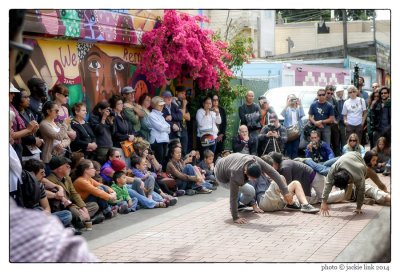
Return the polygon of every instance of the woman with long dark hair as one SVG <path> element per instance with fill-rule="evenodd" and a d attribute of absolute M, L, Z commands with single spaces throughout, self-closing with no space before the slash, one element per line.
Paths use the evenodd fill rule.
<path fill-rule="evenodd" d="M 113 147 L 112 135 L 114 115 L 110 115 L 111 111 L 110 106 L 108 102 L 102 101 L 95 105 L 92 111 L 92 113 L 89 117 L 89 123 L 93 131 L 96 136 L 96 142 L 97 146 L 96 153 L 96 159 L 100 164 L 104 164 L 107 160 L 106 154 L 111 147 Z"/>
<path fill-rule="evenodd" d="M 30 123 L 35 124 L 36 123 L 35 118 L 31 111 L 29 110 L 30 100 L 28 93 L 25 89 L 20 89 L 20 93 L 15 93 L 11 103 L 18 112 L 19 116 L 22 120 L 26 128 L 30 127 Z M 32 130 L 30 135 L 21 138 L 22 152 L 22 162 L 31 159 L 40 159 L 40 154 L 41 152 L 39 148 L 42 146 L 43 142 L 36 134 L 36 132 L 39 127 L 37 124 L 37 129 Z"/>
<path fill-rule="evenodd" d="M 86 159 L 81 161 L 76 169 L 75 173 L 76 179 L 73 183 L 75 189 L 85 203 L 90 202 L 96 202 L 99 206 L 99 210 L 102 211 L 106 219 L 110 219 L 116 215 L 117 211 L 115 208 L 113 211 L 107 201 L 116 202 L 116 193 L 109 186 L 99 183 L 92 178 L 95 176 L 96 172 L 95 168 L 93 167 L 93 163 L 89 160 Z"/>
<path fill-rule="evenodd" d="M 113 131 L 112 135 L 113 143 L 113 147 L 119 149 L 123 160 L 124 160 L 127 165 L 130 165 L 130 158 L 125 156 L 121 147 L 121 142 L 126 141 L 134 142 L 133 141 L 135 137 L 133 129 L 131 124 L 126 116 L 123 112 L 123 97 L 118 95 L 114 95 L 109 99 L 110 106 L 113 110 L 115 112 L 115 116 L 113 122 Z"/>

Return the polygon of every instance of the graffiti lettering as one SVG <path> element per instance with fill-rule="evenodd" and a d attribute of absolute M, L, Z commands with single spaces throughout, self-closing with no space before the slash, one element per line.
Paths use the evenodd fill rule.
<path fill-rule="evenodd" d="M 136 53 L 131 52 L 126 48 L 124 48 L 124 54 L 123 59 L 128 62 L 136 64 L 140 62 L 141 57 L 140 53 L 134 52 Z"/>
<path fill-rule="evenodd" d="M 74 53 L 73 52 L 71 56 L 71 54 L 69 45 L 67 45 L 68 51 L 68 52 L 64 57 L 64 62 L 63 59 L 61 47 L 59 47 L 60 60 L 63 67 L 70 66 L 72 63 L 72 66 L 76 66 L 77 64 L 76 58 L 76 54 Z"/>

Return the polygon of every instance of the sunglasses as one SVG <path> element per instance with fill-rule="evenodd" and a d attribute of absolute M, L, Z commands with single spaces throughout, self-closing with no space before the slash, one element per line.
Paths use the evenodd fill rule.
<path fill-rule="evenodd" d="M 355 93 L 357 91 L 349 91 L 348 94 Z"/>
<path fill-rule="evenodd" d="M 29 60 L 32 53 L 34 49 L 31 46 L 14 42 L 15 41 L 9 41 L 9 45 L 10 47 L 19 51 L 16 59 L 15 72 L 17 74 L 19 74 L 25 67 Z"/>
<path fill-rule="evenodd" d="M 383 94 L 388 94 L 388 92 L 381 92 L 380 94 L 382 95 Z"/>
<path fill-rule="evenodd" d="M 357 142 L 357 140 L 353 139 L 348 140 L 351 142 Z"/>
<path fill-rule="evenodd" d="M 333 95 L 333 92 L 328 92 L 325 94 Z"/>
<path fill-rule="evenodd" d="M 318 94 L 318 96 L 325 96 L 325 94 Z"/>

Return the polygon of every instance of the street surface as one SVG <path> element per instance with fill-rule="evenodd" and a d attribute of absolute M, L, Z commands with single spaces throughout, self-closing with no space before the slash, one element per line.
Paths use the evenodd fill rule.
<path fill-rule="evenodd" d="M 385 246 L 390 242 L 390 208 L 377 205 L 363 205 L 364 215 L 353 215 L 356 203 L 343 203 L 330 205 L 330 216 L 326 217 L 289 210 L 270 213 L 255 214 L 250 207 L 239 213 L 249 221 L 244 225 L 233 224 L 229 208 L 229 191 L 220 187 L 216 191 L 208 195 L 182 196 L 176 205 L 165 209 L 140 210 L 126 215 L 119 215 L 115 218 L 93 226 L 93 231 L 83 231 L 83 235 L 87 240 L 91 251 L 103 262 L 178 262 L 182 263 L 221 262 L 312 262 L 371 262 L 382 261 L 382 250 L 385 256 L 384 262 L 390 261 L 390 254 Z M 380 174 L 381 179 L 390 189 L 390 177 L 385 177 Z"/>

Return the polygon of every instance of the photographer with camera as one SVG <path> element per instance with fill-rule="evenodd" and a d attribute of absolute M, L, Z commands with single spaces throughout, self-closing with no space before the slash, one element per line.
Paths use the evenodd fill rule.
<path fill-rule="evenodd" d="M 269 119 L 269 123 L 263 127 L 258 138 L 257 150 L 257 154 L 260 158 L 263 155 L 273 151 L 278 152 L 283 154 L 284 150 L 284 146 L 287 141 L 287 132 L 285 127 L 280 124 L 278 119 L 275 114 L 271 114 Z"/>
<path fill-rule="evenodd" d="M 310 138 L 311 142 L 308 144 L 306 150 L 305 148 L 305 153 L 307 158 L 312 158 L 313 161 L 317 163 L 324 162 L 328 160 L 333 159 L 335 156 L 332 150 L 329 145 L 325 142 L 320 140 L 320 138 L 318 132 L 314 130 L 310 134 Z"/>
<path fill-rule="evenodd" d="M 92 112 L 89 117 L 89 123 L 93 132 L 96 136 L 96 142 L 97 146 L 96 153 L 96 159 L 102 166 L 108 159 L 106 155 L 109 149 L 113 147 L 112 135 L 114 116 L 115 118 L 116 113 L 111 110 L 108 102 L 102 101 L 95 105 Z"/>
<path fill-rule="evenodd" d="M 300 141 L 301 136 L 300 131 L 301 126 L 302 128 L 302 122 L 301 117 L 305 116 L 303 108 L 301 102 L 300 98 L 298 98 L 293 94 L 288 95 L 286 105 L 282 111 L 281 114 L 284 118 L 283 126 L 287 129 L 296 129 L 300 132 L 297 138 L 290 140 L 289 138 L 285 146 L 285 152 L 288 157 L 292 159 L 298 157 L 298 152 Z"/>

